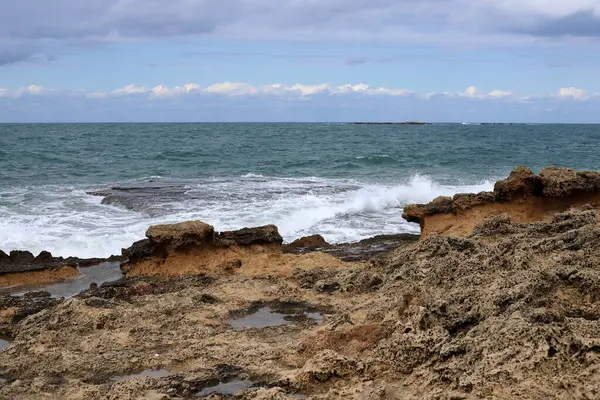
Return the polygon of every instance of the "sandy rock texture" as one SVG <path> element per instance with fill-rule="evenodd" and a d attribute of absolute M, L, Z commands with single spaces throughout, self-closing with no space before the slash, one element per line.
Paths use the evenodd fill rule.
<path fill-rule="evenodd" d="M 458 194 L 452 197 L 439 197 L 427 204 L 408 205 L 404 210 L 403 216 L 407 221 L 421 224 L 422 239 L 433 233 L 464 237 L 470 235 L 477 224 L 484 219 L 491 216 L 506 214 L 518 222 L 529 222 L 550 221 L 556 213 L 563 212 L 574 206 L 589 204 L 600 205 L 600 173 L 591 171 L 577 171 L 567 168 L 547 167 L 537 175 L 527 168 L 520 166 L 512 171 L 507 179 L 496 182 L 493 192 L 484 192 L 476 194 Z"/>

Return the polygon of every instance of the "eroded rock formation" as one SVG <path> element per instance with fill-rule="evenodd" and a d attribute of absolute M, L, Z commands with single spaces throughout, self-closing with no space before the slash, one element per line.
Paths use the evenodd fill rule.
<path fill-rule="evenodd" d="M 537 175 L 525 167 L 521 166 L 513 170 L 507 179 L 496 182 L 493 192 L 484 192 L 476 194 L 458 194 L 453 197 L 439 197 L 427 204 L 409 205 L 405 207 L 403 216 L 406 220 L 420 224 L 423 238 L 435 233 L 457 236 L 469 236 L 478 223 L 491 216 L 505 214 L 518 222 L 530 222 L 549 221 L 557 213 L 563 212 L 573 206 L 588 204 L 596 205 L 600 203 L 600 172 L 577 171 L 567 168 L 547 167 Z"/>
<path fill-rule="evenodd" d="M 276 226 L 272 225 L 216 233 L 213 227 L 200 221 L 192 221 L 177 224 L 153 226 L 146 231 L 147 239 L 137 242 L 131 248 L 123 249 L 122 255 L 129 260 L 122 268 L 128 276 L 171 276 L 194 275 L 202 273 L 234 273 L 253 276 L 266 275 L 289 275 L 296 268 L 306 265 L 322 265 L 341 266 L 343 262 L 331 256 L 320 252 L 308 254 L 302 257 L 282 253 L 282 239 Z"/>
<path fill-rule="evenodd" d="M 60 257 L 54 257 L 49 251 L 41 251 L 37 257 L 28 251 L 11 251 L 9 255 L 0 250 L 0 287 L 6 287 L 22 285 L 32 285 L 49 284 L 72 279 L 78 276 L 77 266 L 83 267 L 101 263 L 107 261 L 120 261 L 124 260 L 121 256 L 115 256 L 101 259 L 99 258 L 85 259 L 73 257 L 66 258 Z"/>

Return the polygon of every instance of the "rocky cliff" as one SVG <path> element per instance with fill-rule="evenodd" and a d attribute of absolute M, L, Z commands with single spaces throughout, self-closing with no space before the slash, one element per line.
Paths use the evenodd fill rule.
<path fill-rule="evenodd" d="M 517 222 L 532 222 L 549 221 L 557 213 L 563 212 L 573 206 L 588 204 L 595 205 L 600 204 L 600 172 L 577 171 L 567 168 L 547 167 L 537 175 L 527 168 L 522 166 L 513 170 L 507 179 L 496 182 L 493 192 L 484 192 L 476 194 L 458 194 L 452 197 L 439 197 L 426 204 L 407 205 L 404 210 L 403 216 L 407 221 L 421 224 L 422 239 L 433 233 L 442 233 L 454 236 L 469 236 L 478 223 L 491 216 L 505 214 Z"/>

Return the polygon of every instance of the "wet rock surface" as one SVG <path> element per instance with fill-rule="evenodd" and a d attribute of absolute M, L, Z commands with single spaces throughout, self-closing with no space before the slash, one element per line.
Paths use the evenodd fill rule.
<path fill-rule="evenodd" d="M 21 296 L 30 292 L 41 291 L 48 292 L 53 297 L 57 297 L 70 298 L 88 289 L 90 286 L 103 284 L 103 283 L 117 280 L 122 277 L 122 273 L 119 262 L 105 262 L 97 265 L 82 267 L 77 270 L 78 275 L 63 282 L 47 284 L 49 283 L 21 285 L 5 288 L 0 288 L 0 294 L 9 294 L 15 296 Z"/>
<path fill-rule="evenodd" d="M 386 254 L 399 247 L 413 243 L 419 240 L 419 235 L 409 234 L 396 234 L 394 235 L 380 235 L 357 242 L 352 243 L 330 244 L 326 242 L 322 236 L 317 235 L 301 238 L 289 244 L 283 246 L 283 252 L 290 254 L 305 254 L 313 252 L 322 252 L 333 256 L 344 261 L 352 262 L 355 261 L 365 261 L 375 258 L 380 255 Z"/>
<path fill-rule="evenodd" d="M 63 300 L 52 298 L 50 293 L 42 291 L 28 293 L 23 296 L 0 295 L 0 337 L 10 338 L 15 335 L 18 324 L 23 320 L 29 316 L 35 314 L 58 304 Z"/>
<path fill-rule="evenodd" d="M 306 304 L 289 302 L 285 303 L 277 302 L 266 303 L 260 302 L 250 306 L 249 308 L 232 312 L 230 316 L 230 326 L 235 329 L 262 328 L 292 324 L 322 324 L 324 320 L 323 314 L 326 310 L 322 307 L 316 307 Z"/>
<path fill-rule="evenodd" d="M 108 258 L 96 258 L 86 259 L 74 257 L 62 258 L 64 257 L 55 257 L 50 253 L 46 251 L 41 252 L 36 257 L 30 251 L 23 251 L 15 250 L 7 254 L 0 249 L 0 275 L 17 273 L 30 272 L 44 270 L 55 270 L 67 266 L 88 266 L 104 262 L 119 261 L 125 260 L 122 256 L 112 256 Z"/>

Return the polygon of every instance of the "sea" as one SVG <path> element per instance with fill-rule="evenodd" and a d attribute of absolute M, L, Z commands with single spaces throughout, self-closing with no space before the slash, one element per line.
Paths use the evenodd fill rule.
<path fill-rule="evenodd" d="M 321 234 L 331 243 L 358 241 L 378 234 L 419 233 L 419 227 L 402 219 L 402 209 L 406 204 L 427 202 L 438 196 L 491 190 L 495 181 L 504 178 L 515 166 L 524 165 L 537 172 L 548 164 L 579 169 L 600 170 L 600 125 L 455 124 L 395 125 L 360 125 L 339 123 L 290 124 L 200 123 L 196 124 L 0 124 L 0 249 L 6 252 L 17 249 L 38 252 L 46 250 L 57 256 L 107 257 L 141 239 L 149 225 L 195 220 L 211 224 L 220 231 L 275 223 L 287 243 L 304 235 Z"/>

